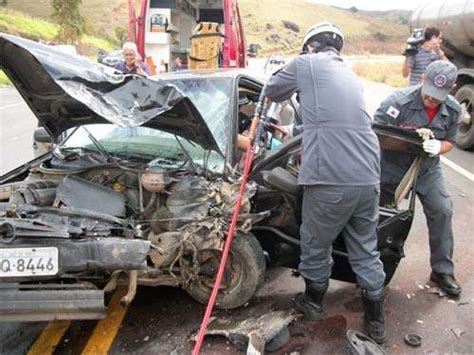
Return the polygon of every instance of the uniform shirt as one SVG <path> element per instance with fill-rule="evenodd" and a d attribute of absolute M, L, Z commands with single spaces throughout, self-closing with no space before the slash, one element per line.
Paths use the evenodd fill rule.
<path fill-rule="evenodd" d="M 381 104 L 377 110 L 374 118 L 376 123 L 395 126 L 413 130 L 424 127 L 429 128 L 434 134 L 436 139 L 449 141 L 454 144 L 456 140 L 457 127 L 460 111 L 460 107 L 456 100 L 450 95 L 446 99 L 439 107 L 438 111 L 432 120 L 430 120 L 422 101 L 421 92 L 421 85 L 418 85 L 398 90 L 393 93 L 385 100 Z M 415 158 L 413 154 L 396 151 L 382 150 L 382 181 L 388 183 L 398 184 Z M 436 174 L 440 173 L 439 156 L 423 158 L 419 176 L 421 180 L 429 174 Z"/>
<path fill-rule="evenodd" d="M 422 48 L 420 48 L 416 55 L 408 57 L 408 61 L 410 69 L 409 83 L 411 86 L 421 84 L 422 75 L 425 71 L 428 65 L 435 61 L 439 59 L 437 54 L 433 51 L 427 51 Z"/>
<path fill-rule="evenodd" d="M 124 74 L 136 74 L 137 72 L 136 67 L 130 70 L 127 67 L 125 61 L 120 61 L 115 65 L 115 69 L 123 73 Z M 148 67 L 145 63 L 141 63 L 140 65 L 144 72 L 148 75 L 150 75 L 150 71 Z"/>
<path fill-rule="evenodd" d="M 348 68 L 335 50 L 299 56 L 270 78 L 266 86 L 265 95 L 277 102 L 287 99 L 295 92 L 299 93 L 301 114 L 304 128 L 303 132 L 301 166 L 299 173 L 299 185 L 331 185 L 366 186 L 378 184 L 380 179 L 379 147 L 378 140 L 371 127 L 371 118 L 367 111 L 363 96 L 362 85 L 357 76 Z"/>

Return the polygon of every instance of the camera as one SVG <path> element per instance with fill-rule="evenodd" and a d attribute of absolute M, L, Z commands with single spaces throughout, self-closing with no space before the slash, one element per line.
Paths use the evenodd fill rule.
<path fill-rule="evenodd" d="M 407 40 L 406 42 L 407 46 L 406 47 L 402 53 L 402 55 L 407 56 L 413 56 L 417 54 L 420 46 L 424 41 L 424 30 L 421 28 L 418 28 L 414 29 L 410 36 Z"/>

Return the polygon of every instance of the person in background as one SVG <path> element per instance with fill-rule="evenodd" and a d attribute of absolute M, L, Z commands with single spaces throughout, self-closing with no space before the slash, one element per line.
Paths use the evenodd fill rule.
<path fill-rule="evenodd" d="M 429 64 L 437 60 L 442 60 L 449 61 L 441 49 L 442 35 L 439 29 L 433 27 L 429 27 L 424 32 L 424 41 L 420 48 L 415 55 L 406 55 L 402 70 L 402 74 L 405 78 L 409 77 L 409 85 L 411 86 L 421 84 L 422 75 Z"/>
<path fill-rule="evenodd" d="M 162 59 L 160 60 L 159 69 L 159 73 L 167 73 L 168 71 L 168 64 Z"/>
<path fill-rule="evenodd" d="M 146 76 L 150 75 L 150 71 L 147 65 L 143 63 L 141 57 L 138 52 L 136 44 L 132 42 L 124 42 L 122 49 L 124 60 L 116 64 L 115 69 L 125 74 L 137 74 Z"/>
<path fill-rule="evenodd" d="M 323 320 L 323 299 L 328 288 L 333 263 L 332 254 L 332 244 L 341 233 L 347 246 L 350 263 L 362 291 L 365 323 L 370 337 L 378 343 L 383 343 L 385 338 L 385 326 L 383 310 L 385 274 L 377 247 L 377 234 L 380 182 L 380 160 L 378 139 L 371 127 L 372 122 L 364 101 L 362 84 L 359 79 L 344 62 L 340 55 L 344 40 L 343 34 L 337 26 L 326 21 L 315 25 L 308 30 L 303 43 L 304 54 L 289 62 L 269 79 L 265 87 L 265 96 L 276 102 L 282 102 L 297 92 L 299 96 L 300 110 L 303 122 L 301 164 L 298 180 L 299 185 L 303 186 L 302 223 L 300 230 L 301 252 L 299 270 L 305 281 L 305 292 L 295 298 L 295 307 L 311 320 Z"/>
<path fill-rule="evenodd" d="M 174 70 L 177 71 L 186 70 L 188 69 L 187 62 L 186 58 L 181 56 L 182 55 L 177 55 L 174 60 Z"/>
<path fill-rule="evenodd" d="M 453 254 L 452 207 L 452 202 L 443 177 L 440 161 L 440 155 L 445 154 L 452 149 L 456 139 L 458 121 L 461 110 L 459 103 L 448 93 L 455 85 L 458 73 L 457 69 L 452 63 L 445 61 L 435 61 L 427 67 L 420 85 L 397 90 L 381 103 L 374 116 L 375 123 L 396 126 L 404 128 L 430 130 L 431 139 L 424 139 L 423 148 L 427 155 L 422 161 L 420 171 L 417 178 L 416 193 L 421 202 L 427 221 L 429 236 L 431 274 L 430 279 L 440 285 L 448 294 L 456 296 L 461 293 L 461 288 L 454 276 Z M 392 202 L 396 187 L 406 173 L 414 159 L 413 154 L 397 151 L 383 150 L 381 162 L 382 166 L 382 174 L 381 179 L 386 191 L 381 196 L 383 204 Z"/>

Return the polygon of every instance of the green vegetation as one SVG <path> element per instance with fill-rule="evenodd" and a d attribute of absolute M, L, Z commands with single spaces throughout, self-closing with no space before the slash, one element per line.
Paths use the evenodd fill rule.
<path fill-rule="evenodd" d="M 1 69 L 0 71 L 0 87 L 9 86 L 11 86 L 12 85 L 10 81 L 6 75 Z"/>
<path fill-rule="evenodd" d="M 10 34 L 38 41 L 55 41 L 58 29 L 58 26 L 46 21 L 27 16 L 19 12 L 10 10 L 0 9 L 0 32 L 4 32 Z M 109 51 L 117 47 L 109 41 L 88 35 L 86 35 L 82 38 L 82 42 L 78 46 L 78 50 L 81 54 L 88 55 L 92 55 L 96 53 L 99 48 Z"/>
<path fill-rule="evenodd" d="M 321 21 L 330 21 L 336 23 L 344 32 L 346 39 L 343 54 L 398 54 L 403 46 L 408 29 L 405 23 L 408 16 L 408 12 L 372 12 L 349 10 L 311 3 L 305 0 L 239 0 L 240 7 L 247 43 L 258 43 L 261 47 L 259 55 L 263 56 L 275 53 L 293 55 L 299 52 L 306 29 L 315 23 Z M 82 0 L 79 10 L 85 21 L 85 34 L 77 48 L 80 53 L 93 58 L 98 48 L 109 51 L 118 47 L 127 34 L 128 16 L 127 0 Z M 33 1 L 17 0 L 8 0 L 7 10 L 0 10 L 0 31 L 33 39 L 47 41 L 52 40 L 57 36 L 58 27 L 45 20 L 50 20 L 52 13 L 51 0 L 37 0 Z M 394 63 L 356 63 L 353 68 L 359 75 L 370 80 L 400 87 L 406 85 L 406 80 L 400 74 L 400 64 Z M 0 84 L 7 82 L 6 76 L 0 74 Z M 135 0 L 137 12 L 142 0 Z M 93 37 L 92 33 L 100 37 Z M 23 15 L 25 13 L 33 17 Z"/>
<path fill-rule="evenodd" d="M 0 31 L 6 33 L 24 37 L 35 40 L 53 40 L 57 32 L 57 27 L 50 23 L 49 22 L 33 18 L 25 15 L 19 12 L 1 9 L 0 10 Z"/>
<path fill-rule="evenodd" d="M 359 62 L 353 64 L 352 68 L 355 73 L 364 78 L 371 81 L 383 83 L 390 85 L 394 87 L 406 87 L 408 83 L 406 78 L 401 75 L 402 67 L 402 63 L 391 63 L 387 62 L 373 63 Z"/>
<path fill-rule="evenodd" d="M 258 43 L 261 47 L 260 55 L 268 55 L 274 53 L 293 55 L 299 52 L 306 29 L 315 23 L 321 21 L 331 21 L 340 26 L 346 37 L 346 43 L 343 54 L 395 54 L 400 52 L 408 32 L 408 26 L 402 22 L 408 17 L 407 12 L 370 12 L 349 10 L 328 6 L 315 4 L 305 0 L 239 0 L 239 4 L 247 43 Z M 118 48 L 124 33 L 123 29 L 116 31 L 117 26 L 127 29 L 128 23 L 128 9 L 126 0 L 82 0 L 80 11 L 85 20 L 85 32 L 108 40 L 115 43 Z M 8 0 L 7 8 L 18 10 L 33 16 L 49 20 L 52 11 L 49 0 Z M 285 27 L 282 21 L 288 21 L 297 25 L 299 32 Z M 136 10 L 139 13 L 141 0 L 135 0 Z"/>
<path fill-rule="evenodd" d="M 80 12 L 79 6 L 82 0 L 51 0 L 51 5 L 53 9 L 52 18 L 58 23 L 59 27 L 57 35 L 58 40 L 63 43 L 77 44 L 80 40 L 84 33 L 85 22 Z"/>
<path fill-rule="evenodd" d="M 0 9 L 0 32 L 2 32 L 38 41 L 55 41 L 56 35 L 58 30 L 57 26 L 49 22 L 35 18 L 27 16 L 17 11 L 8 10 L 4 9 Z M 103 49 L 109 52 L 117 47 L 109 41 L 89 35 L 85 35 L 77 46 L 78 53 L 91 57 L 94 60 L 98 49 Z M 11 84 L 6 75 L 0 69 L 0 86 L 10 86 Z"/>
<path fill-rule="evenodd" d="M 83 36 L 82 41 L 87 45 L 91 46 L 96 49 L 103 49 L 107 51 L 111 51 L 118 48 L 116 47 L 114 43 L 111 43 L 110 41 L 96 37 L 88 35 L 84 35 L 86 36 Z"/>
<path fill-rule="evenodd" d="M 85 21 L 85 33 L 103 38 L 114 43 L 117 48 L 121 46 L 115 35 L 115 27 L 118 26 L 128 27 L 128 7 L 127 0 L 82 0 L 80 7 L 80 11 Z M 51 4 L 51 0 L 8 0 L 7 8 L 19 11 L 34 17 L 50 21 L 52 12 Z M 141 0 L 135 0 L 137 15 L 139 14 Z"/>

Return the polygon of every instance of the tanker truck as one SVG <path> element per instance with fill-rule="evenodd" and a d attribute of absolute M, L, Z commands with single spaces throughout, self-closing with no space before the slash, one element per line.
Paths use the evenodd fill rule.
<path fill-rule="evenodd" d="M 454 90 L 454 95 L 460 104 L 466 108 L 466 112 L 462 113 L 458 133 L 458 140 L 457 144 L 459 148 L 469 150 L 474 150 L 474 55 L 474 0 L 446 0 L 442 1 L 435 1 L 419 6 L 412 15 L 410 23 L 411 30 L 418 28 L 434 27 L 438 28 L 442 31 L 443 41 L 442 48 L 449 60 L 458 67 L 459 71 L 456 88 Z"/>

